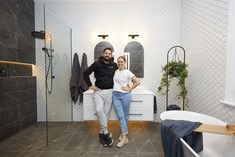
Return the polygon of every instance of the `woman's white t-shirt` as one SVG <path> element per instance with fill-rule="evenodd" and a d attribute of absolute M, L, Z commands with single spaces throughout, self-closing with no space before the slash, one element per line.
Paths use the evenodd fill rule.
<path fill-rule="evenodd" d="M 135 76 L 132 72 L 126 69 L 125 69 L 121 71 L 119 69 L 117 70 L 116 71 L 113 78 L 114 82 L 113 90 L 116 91 L 124 93 L 130 92 L 129 91 L 125 91 L 120 88 L 127 86 L 130 82 L 133 76 Z"/>

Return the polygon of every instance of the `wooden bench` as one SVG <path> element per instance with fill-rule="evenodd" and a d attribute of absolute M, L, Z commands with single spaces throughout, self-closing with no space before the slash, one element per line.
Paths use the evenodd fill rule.
<path fill-rule="evenodd" d="M 199 127 L 194 130 L 194 131 L 199 132 L 203 132 L 214 133 L 228 135 L 235 135 L 235 124 L 226 124 L 226 126 L 218 125 L 203 124 L 202 123 Z"/>

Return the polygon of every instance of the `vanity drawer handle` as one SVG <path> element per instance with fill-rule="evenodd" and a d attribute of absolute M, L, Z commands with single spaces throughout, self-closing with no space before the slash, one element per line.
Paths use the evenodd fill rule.
<path fill-rule="evenodd" d="M 133 100 L 130 102 L 143 102 L 143 100 Z"/>
<path fill-rule="evenodd" d="M 142 116 L 144 114 L 127 114 L 129 115 Z"/>

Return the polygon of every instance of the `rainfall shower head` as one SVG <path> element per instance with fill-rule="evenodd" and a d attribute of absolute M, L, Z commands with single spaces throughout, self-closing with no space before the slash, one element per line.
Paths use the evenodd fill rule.
<path fill-rule="evenodd" d="M 35 38 L 41 39 L 45 39 L 45 32 L 43 31 L 35 31 L 31 32 L 31 35 Z"/>
<path fill-rule="evenodd" d="M 35 31 L 31 32 L 31 34 L 34 38 L 41 39 L 45 39 L 46 42 L 48 38 L 49 42 L 50 40 L 50 48 L 49 49 L 45 47 L 42 48 L 42 50 L 49 56 L 47 57 L 52 57 L 52 55 L 49 55 L 53 52 L 55 51 L 52 49 L 52 38 L 50 34 L 46 32 L 41 30 L 42 31 Z"/>

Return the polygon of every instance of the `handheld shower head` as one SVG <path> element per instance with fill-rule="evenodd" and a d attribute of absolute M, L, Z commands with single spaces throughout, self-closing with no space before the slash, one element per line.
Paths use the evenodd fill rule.
<path fill-rule="evenodd" d="M 31 32 L 31 35 L 35 38 L 41 39 L 45 39 L 45 32 L 43 31 L 35 31 Z"/>
<path fill-rule="evenodd" d="M 42 50 L 47 53 L 48 53 L 48 48 L 44 47 L 43 46 Z"/>
<path fill-rule="evenodd" d="M 50 57 L 49 50 L 48 48 L 44 47 L 41 49 L 46 53 L 48 57 Z"/>

